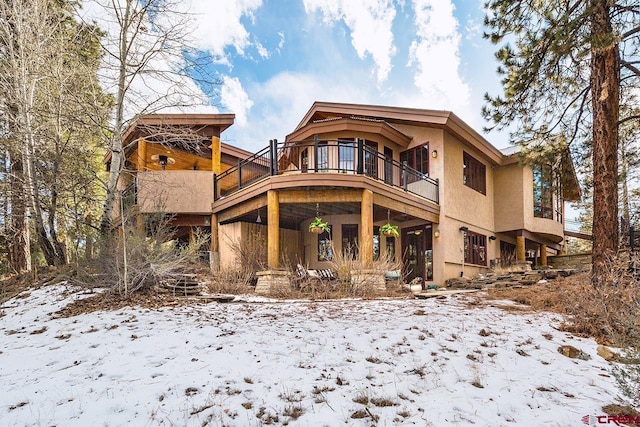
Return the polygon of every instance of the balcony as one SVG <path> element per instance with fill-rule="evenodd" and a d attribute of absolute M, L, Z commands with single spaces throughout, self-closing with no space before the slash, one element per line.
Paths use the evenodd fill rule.
<path fill-rule="evenodd" d="M 438 204 L 439 183 L 437 179 L 433 179 L 397 161 L 378 152 L 376 148 L 366 145 L 363 140 L 316 140 L 311 141 L 278 143 L 274 139 L 269 146 L 250 157 L 238 162 L 238 165 L 214 177 L 213 184 L 214 199 L 217 200 L 242 190 L 271 176 L 299 174 L 322 174 L 329 182 L 332 176 L 342 181 L 350 176 L 363 176 L 416 195 Z"/>
<path fill-rule="evenodd" d="M 179 214 L 210 214 L 213 197 L 213 172 L 196 170 L 163 170 L 157 171 L 138 172 L 136 180 L 136 186 L 135 201 L 141 213 L 167 212 Z"/>

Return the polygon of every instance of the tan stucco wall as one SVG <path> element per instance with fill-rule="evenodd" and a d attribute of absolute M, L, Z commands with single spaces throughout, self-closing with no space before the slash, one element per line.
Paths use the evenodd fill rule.
<path fill-rule="evenodd" d="M 499 245 L 488 239 L 494 232 L 495 228 L 493 199 L 494 201 L 493 167 L 487 158 L 483 154 L 461 142 L 458 138 L 448 133 L 444 133 L 445 141 L 443 151 L 443 176 L 440 183 L 442 192 L 440 200 L 441 210 L 439 229 L 440 233 L 440 239 L 434 239 L 434 248 L 438 254 L 436 258 L 441 257 L 439 269 L 442 273 L 436 278 L 438 283 L 443 283 L 445 279 L 452 277 L 458 277 L 463 270 L 462 266 L 464 255 L 464 235 L 459 229 L 464 225 L 471 231 L 487 236 L 487 267 L 464 266 L 464 275 L 468 276 L 487 271 L 490 260 L 499 257 Z M 486 165 L 486 195 L 479 192 L 463 184 L 463 152 L 467 153 Z"/>
<path fill-rule="evenodd" d="M 222 268 L 229 268 L 237 265 L 237 255 L 235 248 L 245 240 L 242 239 L 255 239 L 257 235 L 262 244 L 262 251 L 265 257 L 266 263 L 266 253 L 268 241 L 267 226 L 263 224 L 241 222 L 219 225 L 220 253 L 220 264 Z M 302 252 L 302 234 L 300 231 L 287 229 L 280 229 L 280 238 L 281 252 L 284 258 L 294 265 Z M 289 268 L 282 264 L 283 260 L 281 259 L 281 268 Z"/>
<path fill-rule="evenodd" d="M 524 193 L 531 194 L 529 198 L 531 205 L 531 213 L 533 200 L 532 193 L 532 176 L 530 172 L 528 174 L 528 182 L 524 178 L 525 169 L 517 163 L 496 168 L 494 169 L 494 182 L 495 192 L 494 196 L 495 212 L 495 220 L 496 232 L 524 229 L 525 224 L 524 220 L 525 214 L 525 202 Z"/>
<path fill-rule="evenodd" d="M 206 214 L 211 212 L 211 205 L 213 201 L 213 172 L 196 170 L 167 170 L 163 171 L 152 171 L 138 173 L 138 204 L 141 212 L 146 213 L 161 211 L 176 213 Z"/>

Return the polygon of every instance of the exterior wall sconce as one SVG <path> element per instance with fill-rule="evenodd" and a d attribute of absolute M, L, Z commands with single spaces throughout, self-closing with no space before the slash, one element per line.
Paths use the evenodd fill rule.
<path fill-rule="evenodd" d="M 434 236 L 435 238 L 439 238 L 440 237 L 440 233 L 439 230 L 435 230 L 437 231 L 434 231 Z"/>
<path fill-rule="evenodd" d="M 151 156 L 151 160 L 157 162 L 161 167 L 163 171 L 167 165 L 170 165 L 175 163 L 175 159 L 166 155 L 161 155 L 155 154 Z"/>
<path fill-rule="evenodd" d="M 489 237 L 489 240 L 495 241 L 497 238 L 495 235 L 493 235 Z"/>
<path fill-rule="evenodd" d="M 432 152 L 432 156 L 433 158 L 437 158 L 438 154 L 438 151 L 437 150 L 433 150 Z"/>
<path fill-rule="evenodd" d="M 463 226 L 458 229 L 463 232 L 464 232 L 468 231 L 468 227 L 464 226 Z"/>

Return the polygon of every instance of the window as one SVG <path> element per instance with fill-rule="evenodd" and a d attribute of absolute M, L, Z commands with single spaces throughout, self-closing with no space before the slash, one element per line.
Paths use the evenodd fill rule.
<path fill-rule="evenodd" d="M 332 244 L 330 236 L 330 232 L 324 232 L 318 235 L 318 261 L 331 261 L 333 258 L 332 248 Z"/>
<path fill-rule="evenodd" d="M 353 140 L 339 140 L 338 142 L 339 152 L 338 150 L 339 162 L 339 171 L 347 171 L 351 172 L 355 171 L 355 145 Z"/>
<path fill-rule="evenodd" d="M 329 165 L 328 162 L 328 147 L 326 142 L 322 142 L 318 144 L 317 150 L 317 154 L 316 165 L 317 170 L 327 170 Z"/>
<path fill-rule="evenodd" d="M 475 158 L 464 152 L 463 155 L 463 184 L 479 192 L 484 195 L 486 195 L 486 166 Z"/>
<path fill-rule="evenodd" d="M 342 252 L 344 257 L 348 259 L 356 259 L 358 254 L 358 224 L 342 224 Z"/>
<path fill-rule="evenodd" d="M 464 260 L 466 264 L 487 265 L 486 246 L 486 236 L 470 231 L 465 231 L 465 248 L 464 253 L 465 255 Z"/>
<path fill-rule="evenodd" d="M 393 184 L 393 150 L 387 147 L 384 147 L 384 182 L 388 184 Z"/>
<path fill-rule="evenodd" d="M 370 141 L 365 141 L 363 147 L 364 151 L 363 155 L 364 161 L 364 174 L 371 177 L 376 178 L 378 177 L 378 158 L 377 143 Z"/>
<path fill-rule="evenodd" d="M 429 176 L 429 150 L 428 145 L 429 144 L 411 149 L 400 153 L 400 160 L 402 164 L 406 164 L 409 168 L 413 169 L 424 176 Z M 403 173 L 402 185 L 408 184 L 420 180 L 421 176 L 414 173 L 408 173 L 405 178 Z"/>
<path fill-rule="evenodd" d="M 301 168 L 302 172 L 306 172 L 308 171 L 309 161 L 309 152 L 308 148 L 306 148 L 302 151 L 301 156 Z"/>
<path fill-rule="evenodd" d="M 386 240 L 386 255 L 388 260 L 391 261 L 395 261 L 395 248 L 396 238 L 394 237 L 386 237 L 385 242 Z"/>
<path fill-rule="evenodd" d="M 548 165 L 536 165 L 533 169 L 533 201 L 534 217 L 548 219 L 554 219 L 559 222 L 563 220 L 562 215 L 563 201 L 561 195 L 562 192 L 560 174 L 553 172 L 552 168 Z"/>
<path fill-rule="evenodd" d="M 374 226 L 373 229 L 373 260 L 376 261 L 379 259 L 380 255 L 380 230 L 379 232 L 380 227 L 378 226 Z"/>

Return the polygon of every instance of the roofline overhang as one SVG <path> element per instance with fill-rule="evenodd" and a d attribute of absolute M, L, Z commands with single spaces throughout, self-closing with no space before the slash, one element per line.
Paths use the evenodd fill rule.
<path fill-rule="evenodd" d="M 336 118 L 338 119 L 313 122 L 297 129 L 286 137 L 285 142 L 303 141 L 311 138 L 316 135 L 322 135 L 328 133 L 350 131 L 365 132 L 382 136 L 393 143 L 406 147 L 412 141 L 413 137 L 407 135 L 398 130 L 384 121 L 372 121 L 350 118 Z"/>
<path fill-rule="evenodd" d="M 295 129 L 294 133 L 308 124 L 316 113 L 326 113 L 339 115 L 360 116 L 381 119 L 391 124 L 395 122 L 399 123 L 433 127 L 443 129 L 457 136 L 486 155 L 489 160 L 495 165 L 501 165 L 504 155 L 481 135 L 451 111 L 421 109 L 401 107 L 384 106 L 361 104 L 337 103 L 316 101 L 309 110 Z"/>

